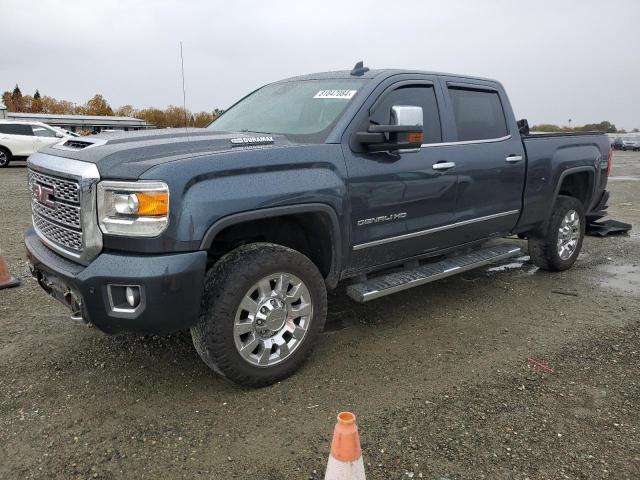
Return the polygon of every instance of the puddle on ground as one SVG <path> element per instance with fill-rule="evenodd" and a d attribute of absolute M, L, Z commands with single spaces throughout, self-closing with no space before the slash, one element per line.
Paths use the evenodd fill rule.
<path fill-rule="evenodd" d="M 614 265 L 610 264 L 598 267 L 598 270 L 605 273 L 604 277 L 600 279 L 600 285 L 607 287 L 627 293 L 634 293 L 640 296 L 640 265 Z"/>

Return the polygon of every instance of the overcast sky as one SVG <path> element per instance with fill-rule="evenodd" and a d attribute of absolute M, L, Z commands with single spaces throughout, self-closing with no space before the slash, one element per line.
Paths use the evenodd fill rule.
<path fill-rule="evenodd" d="M 373 68 L 407 68 L 495 77 L 505 85 L 518 118 L 527 117 L 532 124 L 545 122 L 565 124 L 570 117 L 573 125 L 610 120 L 619 128 L 640 128 L 640 0 L 437 1 L 367 0 L 318 1 L 112 0 L 95 1 L 79 0 L 0 0 L 0 92 L 19 84 L 23 93 L 33 94 L 37 87 L 42 94 L 82 104 L 97 92 L 103 94 L 114 108 L 127 103 L 138 107 L 182 105 L 179 42 L 184 41 L 187 108 L 197 111 L 224 108 L 259 85 L 296 74 L 351 68 L 358 59 Z"/>

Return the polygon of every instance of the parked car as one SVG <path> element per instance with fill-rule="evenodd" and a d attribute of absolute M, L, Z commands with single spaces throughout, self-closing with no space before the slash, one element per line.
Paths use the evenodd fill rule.
<path fill-rule="evenodd" d="M 615 137 L 615 138 L 611 140 L 612 148 L 615 150 L 621 150 L 623 147 L 623 141 L 622 137 Z"/>
<path fill-rule="evenodd" d="M 39 122 L 0 120 L 0 168 L 8 166 L 13 159 L 25 159 L 41 148 L 60 142 L 69 137 L 61 130 L 43 123 Z"/>
<path fill-rule="evenodd" d="M 623 151 L 630 150 L 635 151 L 640 150 L 640 138 L 634 137 L 632 138 L 627 138 L 623 139 L 622 144 L 622 149 Z"/>
<path fill-rule="evenodd" d="M 294 373 L 308 357 L 325 324 L 328 290 L 345 281 L 347 294 L 357 302 L 365 302 L 522 253 L 519 245 L 499 239 L 515 234 L 527 239 L 530 260 L 544 270 L 561 271 L 570 268 L 579 256 L 585 230 L 585 216 L 605 209 L 612 158 L 608 137 L 598 133 L 529 134 L 526 121 L 517 122 L 501 83 L 474 77 L 399 70 L 370 70 L 358 65 L 351 71 L 330 72 L 293 78 L 264 86 L 236 103 L 206 129 L 164 129 L 85 137 L 49 147 L 29 158 L 29 183 L 32 193 L 33 226 L 26 233 L 25 241 L 32 272 L 44 290 L 68 306 L 74 319 L 87 322 L 108 333 L 126 330 L 162 334 L 190 328 L 196 351 L 212 370 L 239 384 L 256 387 L 274 383 Z"/>

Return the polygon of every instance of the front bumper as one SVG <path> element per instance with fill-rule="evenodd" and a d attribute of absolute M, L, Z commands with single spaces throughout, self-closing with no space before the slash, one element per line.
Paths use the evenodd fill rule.
<path fill-rule="evenodd" d="M 165 334 L 191 327 L 198 322 L 207 256 L 205 251 L 162 255 L 131 255 L 119 253 L 101 253 L 87 266 L 77 264 L 58 255 L 45 246 L 31 227 L 25 234 L 25 244 L 33 275 L 45 291 L 60 301 L 72 310 L 72 317 L 81 318 L 105 332 L 133 331 L 142 333 Z M 143 300 L 135 311 L 124 311 L 114 307 L 109 295 L 108 285 L 116 286 L 129 285 L 140 286 Z"/>

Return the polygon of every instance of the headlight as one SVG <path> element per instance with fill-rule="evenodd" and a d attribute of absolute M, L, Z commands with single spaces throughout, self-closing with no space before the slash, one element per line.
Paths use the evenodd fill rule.
<path fill-rule="evenodd" d="M 98 184 L 97 192 L 98 212 L 98 221 L 103 234 L 130 236 L 155 237 L 167 228 L 169 216 L 169 188 L 164 182 L 153 181 L 126 182 L 122 181 L 103 181 Z"/>

